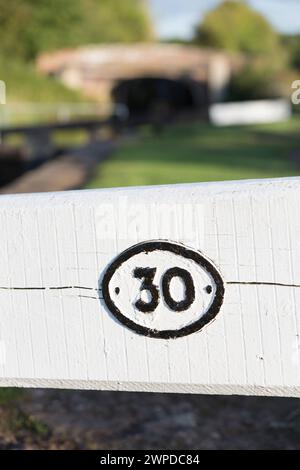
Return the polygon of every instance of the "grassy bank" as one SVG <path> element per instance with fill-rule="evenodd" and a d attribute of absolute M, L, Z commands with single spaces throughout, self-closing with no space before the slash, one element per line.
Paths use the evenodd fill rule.
<path fill-rule="evenodd" d="M 190 123 L 171 126 L 160 136 L 153 135 L 149 129 L 145 129 L 138 133 L 137 137 L 128 139 L 121 144 L 119 149 L 110 160 L 100 165 L 92 180 L 88 184 L 88 188 L 141 185 L 210 181 L 234 179 L 276 177 L 283 176 L 294 176 L 299 174 L 299 164 L 290 157 L 299 144 L 299 136 L 300 120 L 299 116 L 286 122 L 271 125 L 239 127 L 216 128 L 208 124 L 200 123 Z"/>
<path fill-rule="evenodd" d="M 43 76 L 37 73 L 33 65 L 25 63 L 17 59 L 0 56 L 0 79 L 6 83 L 7 103 L 13 103 L 36 102 L 44 103 L 59 102 L 79 102 L 81 98 L 79 93 L 69 89 L 53 78 Z"/>

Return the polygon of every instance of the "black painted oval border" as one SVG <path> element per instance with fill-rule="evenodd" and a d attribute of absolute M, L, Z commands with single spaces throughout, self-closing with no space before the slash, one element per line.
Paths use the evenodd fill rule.
<path fill-rule="evenodd" d="M 225 291 L 224 287 L 224 283 L 220 274 L 210 261 L 209 261 L 199 252 L 174 242 L 168 241 L 149 241 L 139 243 L 125 250 L 109 265 L 104 274 L 102 281 L 102 291 L 104 302 L 109 310 L 119 321 L 130 329 L 139 334 L 153 338 L 168 339 L 186 336 L 200 330 L 215 318 L 219 311 L 222 305 Z M 214 299 L 211 305 L 205 314 L 198 320 L 191 324 L 177 330 L 157 330 L 148 328 L 137 324 L 125 316 L 121 312 L 111 299 L 109 292 L 109 283 L 113 275 L 120 266 L 131 257 L 142 252 L 151 252 L 156 250 L 163 251 L 168 251 L 192 260 L 205 269 L 212 277 L 216 286 L 216 291 Z"/>

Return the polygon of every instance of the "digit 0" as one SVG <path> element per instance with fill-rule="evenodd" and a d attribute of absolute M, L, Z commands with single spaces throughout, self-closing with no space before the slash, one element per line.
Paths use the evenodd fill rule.
<path fill-rule="evenodd" d="M 162 279 L 162 290 L 164 299 L 166 303 L 171 310 L 179 312 L 186 310 L 191 306 L 195 299 L 195 292 L 194 283 L 191 274 L 187 270 L 178 267 L 174 267 L 166 271 Z M 173 278 L 180 277 L 184 284 L 185 288 L 184 299 L 177 301 L 172 298 L 170 291 L 170 284 Z"/>

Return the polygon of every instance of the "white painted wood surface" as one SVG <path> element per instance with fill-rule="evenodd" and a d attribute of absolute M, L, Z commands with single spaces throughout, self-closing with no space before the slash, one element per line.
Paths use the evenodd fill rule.
<path fill-rule="evenodd" d="M 21 386 L 213 393 L 279 395 L 300 396 L 300 178 L 200 184 L 7 196 L 0 196 L 0 384 Z M 160 239 L 173 241 L 199 251 L 215 265 L 224 280 L 225 290 L 224 302 L 214 321 L 208 324 L 200 331 L 175 339 L 150 338 L 136 333 L 115 319 L 103 302 L 99 283 L 107 266 L 124 250 L 140 242 Z"/>

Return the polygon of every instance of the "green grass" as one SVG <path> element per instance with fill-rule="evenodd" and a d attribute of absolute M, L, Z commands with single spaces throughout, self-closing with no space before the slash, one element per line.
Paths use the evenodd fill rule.
<path fill-rule="evenodd" d="M 13 403 L 20 398 L 23 394 L 23 390 L 16 388 L 6 387 L 0 389 L 0 406 L 1 406 Z"/>
<path fill-rule="evenodd" d="M 7 103 L 15 103 L 38 102 L 42 103 L 61 102 L 79 102 L 82 98 L 79 93 L 69 89 L 55 79 L 38 74 L 33 65 L 25 63 L 17 59 L 0 56 L 0 79 L 6 83 Z"/>
<path fill-rule="evenodd" d="M 156 136 L 146 129 L 142 130 L 136 137 L 123 142 L 111 159 L 99 166 L 93 178 L 88 184 L 88 188 L 194 182 L 252 178 L 278 177 L 283 176 L 294 176 L 299 174 L 299 166 L 291 157 L 291 152 L 299 146 L 300 117 L 295 117 L 289 121 L 273 125 L 238 127 L 216 128 L 208 124 L 200 123 L 192 123 L 169 126 L 161 136 Z"/>

